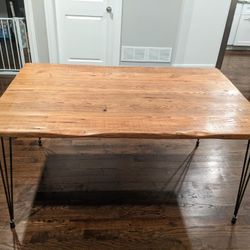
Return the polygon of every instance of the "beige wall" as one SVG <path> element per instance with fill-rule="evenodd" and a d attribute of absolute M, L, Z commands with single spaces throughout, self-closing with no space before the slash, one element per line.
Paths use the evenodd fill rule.
<path fill-rule="evenodd" d="M 124 0 L 123 3 L 122 31 L 122 39 L 121 45 L 127 46 L 164 47 L 171 47 L 175 50 L 176 38 L 178 31 L 179 18 L 180 18 L 182 0 L 156 0 Z M 154 64 L 150 63 L 150 65 L 170 65 L 166 64 L 159 63 Z M 147 65 L 147 63 L 137 63 L 135 65 Z M 121 64 L 130 64 L 134 65 L 135 63 L 123 63 Z"/>
<path fill-rule="evenodd" d="M 122 32 L 122 45 L 133 46 L 166 47 L 170 46 L 170 47 L 174 46 L 176 37 L 181 5 L 182 0 L 138 0 L 124 0 L 123 5 Z"/>

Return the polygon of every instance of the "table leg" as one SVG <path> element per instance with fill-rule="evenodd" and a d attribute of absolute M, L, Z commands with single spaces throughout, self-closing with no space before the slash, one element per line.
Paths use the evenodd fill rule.
<path fill-rule="evenodd" d="M 12 148 L 12 138 L 8 138 L 9 152 L 9 164 L 7 164 L 6 152 L 5 147 L 5 143 L 3 137 L 1 137 L 2 157 L 2 162 L 0 159 L 0 172 L 2 179 L 5 194 L 9 213 L 10 221 L 10 226 L 11 228 L 15 228 L 14 215 L 14 211 L 13 192 L 13 167 Z"/>
<path fill-rule="evenodd" d="M 41 148 L 42 144 L 42 141 L 40 136 L 38 140 L 38 144 Z"/>
<path fill-rule="evenodd" d="M 238 212 L 243 198 L 250 178 L 250 173 L 249 169 L 250 161 L 249 149 L 250 145 L 250 139 L 248 142 L 244 160 L 242 172 L 240 182 L 237 196 L 236 201 L 233 218 L 232 217 L 231 223 L 234 224 L 236 223 L 237 219 Z"/>

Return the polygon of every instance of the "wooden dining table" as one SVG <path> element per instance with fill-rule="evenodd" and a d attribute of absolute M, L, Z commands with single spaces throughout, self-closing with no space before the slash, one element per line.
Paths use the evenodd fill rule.
<path fill-rule="evenodd" d="M 1 175 L 9 213 L 11 229 L 15 227 L 13 198 L 14 194 L 13 175 L 14 160 L 13 153 L 13 140 L 18 137 L 41 138 L 84 138 L 88 137 L 103 138 L 173 139 L 195 139 L 198 148 L 200 139 L 223 139 L 244 140 L 248 141 L 233 215 L 232 224 L 236 222 L 239 209 L 250 178 L 249 164 L 250 158 L 249 152 L 250 136 L 250 104 L 239 91 L 217 68 L 180 68 L 170 67 L 166 68 L 140 67 L 109 67 L 47 64 L 26 64 L 10 85 L 0 99 L 0 131 L 2 154 L 0 165 Z"/>

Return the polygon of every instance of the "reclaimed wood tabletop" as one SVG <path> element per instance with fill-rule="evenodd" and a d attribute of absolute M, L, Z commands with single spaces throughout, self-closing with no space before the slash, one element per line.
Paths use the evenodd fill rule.
<path fill-rule="evenodd" d="M 250 139 L 250 104 L 237 89 L 217 68 L 176 68 L 108 67 L 44 64 L 26 64 L 0 99 L 0 136 L 19 137 L 78 137 L 155 138 L 171 138 L 176 139 L 189 138 Z"/>

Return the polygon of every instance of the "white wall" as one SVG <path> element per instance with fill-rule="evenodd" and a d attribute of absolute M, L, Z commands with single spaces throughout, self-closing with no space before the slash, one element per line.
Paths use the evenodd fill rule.
<path fill-rule="evenodd" d="M 174 46 L 172 64 L 180 66 L 215 66 L 219 51 L 231 0 L 156 0 L 124 0 L 122 33 L 122 45 L 147 46 Z M 24 0 L 31 1 L 34 9 L 34 24 L 36 31 L 36 38 L 38 45 L 38 58 L 40 62 L 49 62 L 47 35 L 46 31 L 43 5 L 44 0 Z"/>
<path fill-rule="evenodd" d="M 183 0 L 182 13 L 181 15 L 179 32 L 175 57 L 174 61 L 174 65 L 191 66 L 215 66 L 217 59 L 223 35 L 231 0 Z"/>

